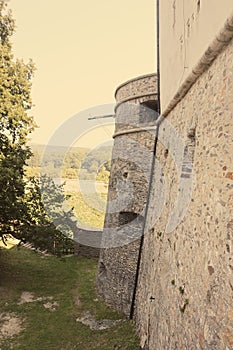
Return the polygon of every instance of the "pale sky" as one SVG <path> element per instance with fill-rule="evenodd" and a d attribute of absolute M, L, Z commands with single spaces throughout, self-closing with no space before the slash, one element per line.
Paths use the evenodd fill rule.
<path fill-rule="evenodd" d="M 64 1 L 56 0 L 10 0 L 9 6 L 12 10 L 17 25 L 17 29 L 13 39 L 14 54 L 18 58 L 22 58 L 26 61 L 31 57 L 37 68 L 33 82 L 32 98 L 35 105 L 32 113 L 40 128 L 32 135 L 32 142 L 46 144 L 56 129 L 72 116 L 94 106 L 114 103 L 114 92 L 118 85 L 131 78 L 144 74 L 155 72 L 155 0 L 98 0 L 83 1 L 79 0 L 68 0 Z"/>

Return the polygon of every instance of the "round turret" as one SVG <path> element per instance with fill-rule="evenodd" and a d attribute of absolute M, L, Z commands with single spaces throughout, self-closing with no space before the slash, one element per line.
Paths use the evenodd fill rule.
<path fill-rule="evenodd" d="M 155 125 L 157 117 L 157 77 L 154 73 L 132 79 L 120 85 L 116 91 L 115 125 L 114 142 L 109 183 L 108 199 L 103 236 L 103 248 L 101 252 L 97 285 L 99 293 L 106 301 L 129 316 L 132 300 L 140 240 L 143 229 L 146 202 L 148 193 L 156 131 Z"/>

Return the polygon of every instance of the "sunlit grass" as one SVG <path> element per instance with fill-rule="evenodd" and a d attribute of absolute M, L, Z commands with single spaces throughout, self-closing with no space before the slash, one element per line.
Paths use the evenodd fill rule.
<path fill-rule="evenodd" d="M 0 250 L 0 313 L 13 312 L 23 320 L 23 331 L 18 335 L 4 340 L 0 345 L 1 350 L 27 350 L 31 349 L 36 350 L 109 350 L 113 349 L 126 350 L 139 350 L 138 342 L 132 322 L 126 320 L 122 323 L 109 329 L 100 331 L 93 331 L 88 327 L 76 322 L 76 318 L 81 316 L 87 310 L 98 319 L 106 318 L 113 319 L 124 318 L 98 299 L 95 288 L 97 261 L 91 259 L 76 257 L 69 257 L 60 259 L 53 256 L 45 257 L 22 248 L 18 250 L 15 248 L 10 251 Z M 53 297 L 52 301 L 59 303 L 56 311 L 52 312 L 43 306 L 44 301 L 39 301 L 17 305 L 23 291 L 31 292 L 36 297 L 46 298 Z"/>

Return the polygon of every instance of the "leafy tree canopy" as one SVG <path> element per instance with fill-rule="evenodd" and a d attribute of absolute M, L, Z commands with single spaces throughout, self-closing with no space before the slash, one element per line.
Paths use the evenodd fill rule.
<path fill-rule="evenodd" d="M 23 196 L 25 188 L 24 169 L 26 162 L 31 157 L 31 152 L 27 144 L 28 136 L 33 130 L 35 126 L 32 117 L 28 115 L 27 111 L 31 109 L 32 104 L 30 95 L 31 87 L 31 80 L 34 70 L 33 62 L 26 64 L 22 61 L 14 59 L 12 52 L 11 38 L 15 29 L 15 23 L 9 10 L 7 10 L 7 1 L 1 0 L 0 3 L 0 186 L 1 190 L 0 195 L 0 222 L 1 234 L 9 231 L 16 226 L 20 225 L 21 219 L 24 215 L 26 211 L 26 205 L 23 201 Z"/>
<path fill-rule="evenodd" d="M 0 0 L 0 189 L 0 236 L 6 233 L 12 233 L 19 238 L 23 238 L 33 243 L 38 247 L 54 251 L 54 246 L 60 242 L 66 242 L 67 238 L 57 230 L 45 209 L 39 181 L 34 179 L 26 180 L 25 170 L 32 153 L 30 149 L 27 145 L 28 137 L 35 127 L 34 119 L 29 113 L 32 106 L 31 95 L 31 82 L 35 68 L 31 60 L 26 64 L 22 60 L 14 59 L 12 51 L 11 37 L 15 30 L 15 23 L 12 17 L 12 12 L 7 9 L 7 0 Z M 50 192 L 50 209 L 54 211 L 58 210 L 56 219 L 62 217 L 64 213 L 61 208 L 61 204 L 66 199 L 59 192 L 55 185 L 52 184 L 49 179 L 42 179 Z"/>

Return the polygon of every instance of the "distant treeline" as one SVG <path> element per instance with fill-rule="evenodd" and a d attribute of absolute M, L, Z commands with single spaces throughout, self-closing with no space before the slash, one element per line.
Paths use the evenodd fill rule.
<path fill-rule="evenodd" d="M 104 147 L 90 151 L 89 149 L 74 147 L 68 149 L 64 147 L 54 146 L 49 146 L 32 145 L 33 155 L 28 162 L 28 167 L 27 172 L 28 176 L 34 176 L 38 177 L 42 172 L 53 178 L 75 179 L 78 177 L 83 180 L 87 180 L 95 178 L 99 181 L 109 182 L 108 181 L 110 169 L 112 147 Z"/>

